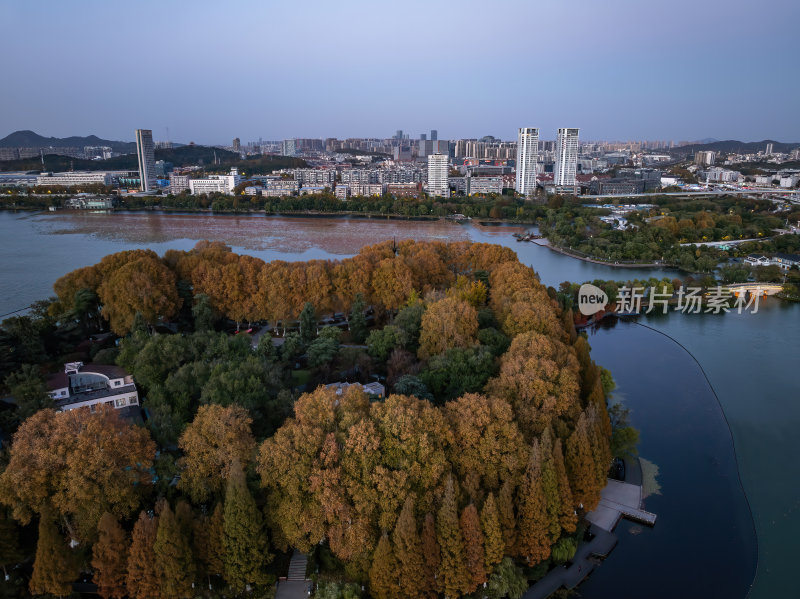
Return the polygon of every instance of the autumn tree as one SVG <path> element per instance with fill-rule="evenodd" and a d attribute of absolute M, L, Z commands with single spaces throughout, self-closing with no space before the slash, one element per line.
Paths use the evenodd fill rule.
<path fill-rule="evenodd" d="M 128 542 L 126 533 L 112 513 L 105 512 L 98 523 L 98 539 L 93 548 L 92 566 L 94 571 L 93 580 L 98 588 L 97 593 L 104 599 L 122 599 L 127 595 L 125 583 L 127 571 Z"/>
<path fill-rule="evenodd" d="M 47 508 L 41 515 L 39 525 L 39 533 L 33 571 L 29 585 L 31 593 L 35 595 L 51 594 L 61 597 L 72 593 L 72 583 L 77 577 L 79 573 L 79 565 L 76 557 L 66 540 L 60 533 L 54 519 L 55 515 Z"/>
<path fill-rule="evenodd" d="M 41 513 L 46 506 L 52 505 L 58 514 L 69 517 L 75 525 L 75 533 L 82 539 L 94 538 L 100 517 L 106 510 L 121 518 L 127 517 L 138 508 L 142 499 L 151 488 L 152 476 L 150 472 L 156 447 L 146 430 L 123 420 L 115 409 L 100 405 L 94 414 L 85 409 L 57 413 L 50 410 L 42 410 L 24 422 L 15 435 L 8 466 L 0 477 L 0 500 L 12 508 L 14 517 L 24 523 L 28 523 L 34 513 Z"/>
<path fill-rule="evenodd" d="M 443 353 L 452 348 L 466 348 L 476 343 L 475 338 L 478 329 L 477 312 L 468 302 L 455 297 L 451 297 L 432 303 L 422 316 L 421 324 L 419 356 L 424 359 Z"/>
<path fill-rule="evenodd" d="M 436 596 L 436 578 L 441 560 L 441 553 L 436 533 L 436 529 L 434 515 L 428 511 L 423 521 L 421 537 L 422 555 L 423 553 L 425 571 L 424 576 L 424 588 L 428 597 Z"/>
<path fill-rule="evenodd" d="M 575 505 L 570 485 L 562 449 L 562 444 L 561 439 L 556 439 L 553 448 L 553 461 L 558 482 L 558 487 L 560 499 L 560 505 L 559 522 L 562 529 L 569 534 L 573 533 L 576 529 L 577 521 L 577 516 L 574 509 Z"/>
<path fill-rule="evenodd" d="M 451 476 L 447 481 L 441 506 L 436 519 L 437 539 L 441 553 L 441 559 L 437 579 L 440 591 L 444 593 L 445 597 L 457 597 L 462 594 L 469 592 L 472 587 L 472 580 L 468 568 L 463 534 L 460 528 L 456 495 L 453 480 Z"/>
<path fill-rule="evenodd" d="M 182 472 L 178 487 L 189 494 L 194 502 L 199 503 L 207 501 L 213 496 L 221 497 L 231 470 L 233 462 L 238 461 L 244 468 L 252 458 L 255 444 L 250 428 L 252 420 L 244 408 L 234 405 L 225 407 L 213 404 L 200 407 L 192 423 L 187 426 L 179 441 L 179 446 L 184 455 L 179 462 Z"/>
<path fill-rule="evenodd" d="M 218 503 L 210 516 L 202 515 L 193 521 L 193 553 L 197 560 L 200 575 L 209 576 L 222 576 L 224 572 L 224 548 L 223 544 L 224 534 L 224 512 L 222 503 Z"/>
<path fill-rule="evenodd" d="M 417 523 L 414 512 L 414 496 L 409 495 L 404 504 L 394 530 L 393 540 L 398 567 L 400 591 L 403 597 L 419 597 L 424 595 L 425 590 L 425 571 L 423 559 L 422 544 L 417 528 Z"/>
<path fill-rule="evenodd" d="M 592 446 L 590 426 L 586 414 L 582 412 L 575 429 L 567 440 L 566 445 L 566 465 L 574 502 L 586 511 L 590 511 L 595 508 L 600 498 L 600 492 L 602 485 L 598 480 Z"/>
<path fill-rule="evenodd" d="M 393 599 L 401 597 L 400 589 L 398 564 L 388 534 L 384 533 L 381 537 L 375 551 L 369 572 L 370 594 L 377 599 Z"/>
<path fill-rule="evenodd" d="M 191 548 L 190 539 L 179 523 L 168 502 L 162 499 L 158 506 L 159 516 L 158 528 L 153 548 L 160 589 L 160 596 L 166 599 L 178 599 L 191 596 L 195 570 Z"/>
<path fill-rule="evenodd" d="M 518 539 L 517 519 L 515 513 L 515 486 L 509 478 L 503 484 L 498 495 L 498 500 L 497 504 L 503 539 L 505 547 L 505 555 L 516 555 L 516 551 Z"/>
<path fill-rule="evenodd" d="M 546 559 L 550 555 L 549 519 L 547 509 L 547 503 L 542 484 L 541 450 L 537 439 L 531 448 L 530 457 L 525 475 L 518 491 L 519 517 L 519 534 L 518 551 L 520 556 L 526 559 L 528 564 L 534 565 Z"/>
<path fill-rule="evenodd" d="M 539 435 L 557 418 L 564 416 L 576 417 L 580 409 L 579 384 L 579 365 L 570 348 L 559 341 L 536 332 L 528 332 L 515 336 L 509 349 L 502 357 L 499 375 L 487 384 L 490 394 L 506 399 L 513 406 L 519 426 L 528 441 Z"/>
<path fill-rule="evenodd" d="M 269 580 L 264 568 L 273 557 L 268 551 L 268 543 L 262 515 L 255 502 L 247 486 L 245 475 L 238 460 L 233 460 L 231 467 L 226 490 L 224 507 L 223 538 L 224 555 L 223 559 L 225 578 L 232 588 L 241 592 L 249 584 L 266 584 Z"/>
<path fill-rule="evenodd" d="M 487 572 L 491 571 L 495 565 L 503 559 L 505 547 L 499 516 L 493 494 L 489 493 L 485 500 L 480 513 L 481 528 L 483 533 L 485 558 L 484 563 Z"/>
<path fill-rule="evenodd" d="M 158 573 L 155 558 L 154 547 L 157 537 L 158 519 L 142 511 L 133 529 L 127 569 L 126 584 L 129 596 L 135 599 L 149 599 L 158 595 L 160 590 Z"/>
<path fill-rule="evenodd" d="M 112 330 L 119 335 L 124 335 L 130 331 L 136 312 L 141 313 L 148 324 L 155 324 L 160 317 L 169 318 L 175 315 L 180 307 L 174 274 L 161 261 L 156 255 L 140 257 L 110 272 L 98 289 L 98 293 L 103 309 L 103 316 L 107 319 Z"/>
<path fill-rule="evenodd" d="M 463 510 L 460 517 L 460 525 L 464 540 L 466 563 L 472 584 L 469 592 L 473 591 L 486 581 L 487 573 L 485 565 L 485 555 L 484 538 L 477 509 L 474 504 L 470 503 Z"/>

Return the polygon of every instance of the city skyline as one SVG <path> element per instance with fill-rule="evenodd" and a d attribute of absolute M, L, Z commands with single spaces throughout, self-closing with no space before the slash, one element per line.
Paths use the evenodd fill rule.
<path fill-rule="evenodd" d="M 14 84 L 0 100 L 3 130 L 30 129 L 54 136 L 93 133 L 107 139 L 128 140 L 136 127 L 145 122 L 159 139 L 206 144 L 230 143 L 231 139 L 314 137 L 387 137 L 398 127 L 420 133 L 436 127 L 443 139 L 469 138 L 480 131 L 511 140 L 520 124 L 535 123 L 547 137 L 565 122 L 580 125 L 583 139 L 720 139 L 796 141 L 800 138 L 800 124 L 793 111 L 799 83 L 787 74 L 793 71 L 792 24 L 800 14 L 798 5 L 780 0 L 737 6 L 715 0 L 698 4 L 682 0 L 663 8 L 618 0 L 600 7 L 588 2 L 559 7 L 513 2 L 494 12 L 475 2 L 429 5 L 418 2 L 386 7 L 360 2 L 329 4 L 314 1 L 301 13 L 286 5 L 241 2 L 223 12 L 211 3 L 161 5 L 145 1 L 136 25 L 159 43 L 133 43 L 133 24 L 127 24 L 123 6 L 87 1 L 49 5 L 46 13 L 37 5 L 9 2 L 0 7 L 0 19 L 9 24 L 8 44 L 27 49 L 8 63 L 6 75 Z M 425 23 L 443 22 L 440 53 L 434 61 L 425 42 L 432 34 Z M 52 60 L 66 48 L 82 69 L 68 68 Z M 242 15 L 257 26 L 262 23 L 268 36 L 240 29 Z M 169 66 L 170 79 L 154 77 L 153 64 Z M 568 23 L 571 35 L 564 37 L 547 23 Z M 502 34 L 503 49 L 480 48 Z M 92 92 L 101 83 L 111 91 L 100 96 Z M 348 36 L 333 35 L 347 22 Z M 408 94 L 409 81 L 417 91 Z M 205 35 L 211 25 L 216 35 Z"/>

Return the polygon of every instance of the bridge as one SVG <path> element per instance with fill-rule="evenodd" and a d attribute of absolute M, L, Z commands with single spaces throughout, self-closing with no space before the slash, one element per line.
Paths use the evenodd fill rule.
<path fill-rule="evenodd" d="M 748 292 L 752 294 L 760 294 L 761 296 L 774 295 L 781 292 L 783 289 L 783 285 L 776 283 L 742 283 L 727 285 L 726 288 L 732 292 L 736 297 L 740 297 L 743 294 Z"/>
<path fill-rule="evenodd" d="M 735 195 L 747 197 L 754 199 L 776 199 L 793 202 L 800 202 L 800 191 L 792 189 L 758 188 L 751 188 L 746 190 L 728 189 L 720 189 L 709 190 L 670 192 L 654 192 L 644 193 L 622 194 L 584 195 L 580 196 L 581 199 L 611 199 L 634 198 L 653 198 L 661 196 L 674 197 L 711 197 L 729 195 Z"/>

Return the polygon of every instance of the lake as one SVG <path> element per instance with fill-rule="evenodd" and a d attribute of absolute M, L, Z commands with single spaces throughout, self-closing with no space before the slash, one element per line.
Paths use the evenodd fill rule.
<path fill-rule="evenodd" d="M 695 315 L 677 314 L 640 320 L 680 342 L 698 360 L 709 381 L 688 353 L 662 334 L 631 323 L 589 333 L 595 360 L 611 370 L 618 382 L 617 395 L 631 408 L 634 424 L 642 430 L 641 456 L 659 466 L 660 495 L 648 497 L 646 507 L 660 516 L 653 530 L 622 523 L 618 529 L 621 541 L 613 553 L 580 589 L 583 597 L 654 597 L 695 596 L 744 597 L 756 572 L 751 598 L 793 595 L 795 586 L 793 574 L 794 539 L 800 538 L 800 462 L 795 440 L 800 418 L 800 385 L 797 377 L 800 306 L 769 298 L 755 314 Z M 544 284 L 557 286 L 560 282 L 676 276 L 676 271 L 605 266 L 576 260 L 531 243 L 516 242 L 511 234 L 529 227 L 410 221 L 393 219 L 319 218 L 147 213 L 4 213 L 0 213 L 0 236 L 4 259 L 0 264 L 0 315 L 16 310 L 52 294 L 52 282 L 68 271 L 97 262 L 105 255 L 126 249 L 149 248 L 161 254 L 168 249 L 189 249 L 201 238 L 229 243 L 236 252 L 270 259 L 299 260 L 348 257 L 366 245 L 389 239 L 468 240 L 506 245 L 516 250 L 521 261 L 536 268 Z M 756 526 L 758 563 L 747 504 L 739 487 L 728 418 L 741 476 Z"/>

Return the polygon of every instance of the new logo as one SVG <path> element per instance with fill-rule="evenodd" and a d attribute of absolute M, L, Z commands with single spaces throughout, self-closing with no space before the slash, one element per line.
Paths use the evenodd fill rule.
<path fill-rule="evenodd" d="M 578 303 L 579 311 L 586 316 L 590 316 L 602 310 L 608 302 L 608 297 L 604 291 L 596 286 L 587 283 L 581 286 L 578 293 Z"/>

